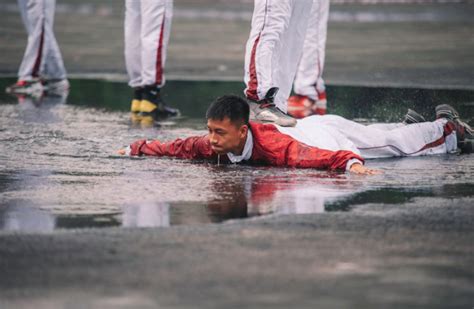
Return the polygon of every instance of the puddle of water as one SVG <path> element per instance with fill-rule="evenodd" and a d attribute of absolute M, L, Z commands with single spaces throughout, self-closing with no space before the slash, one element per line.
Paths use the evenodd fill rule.
<path fill-rule="evenodd" d="M 320 171 L 232 165 L 225 166 L 181 160 L 150 158 L 124 158 L 116 155 L 115 151 L 139 138 L 156 138 L 164 140 L 204 133 L 204 115 L 208 104 L 217 96 L 227 93 L 241 93 L 243 84 L 228 82 L 196 82 L 170 81 L 164 89 L 164 99 L 183 111 L 184 117 L 172 125 L 156 127 L 131 126 L 128 112 L 130 89 L 123 83 L 88 80 L 73 80 L 69 97 L 47 97 L 37 100 L 0 95 L 0 230 L 37 232 L 65 228 L 102 227 L 118 226 L 129 227 L 147 227 L 215 223 L 236 219 L 272 214 L 298 214 L 350 210 L 365 203 L 405 203 L 414 198 L 427 196 L 456 197 L 472 196 L 474 191 L 474 155 L 374 160 L 367 162 L 371 167 L 383 169 L 385 173 L 379 176 L 365 177 Z M 334 86 L 328 88 L 332 113 L 367 122 L 388 122 L 400 120 L 408 107 L 433 116 L 434 105 L 450 102 L 472 123 L 474 115 L 474 91 L 344 87 Z M 0 90 L 10 83 L 14 79 L 0 79 Z"/>

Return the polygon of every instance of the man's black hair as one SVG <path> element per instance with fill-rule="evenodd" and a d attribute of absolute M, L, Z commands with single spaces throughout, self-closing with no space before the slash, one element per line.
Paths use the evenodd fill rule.
<path fill-rule="evenodd" d="M 225 117 L 229 118 L 232 123 L 240 125 L 244 124 L 248 125 L 249 119 L 249 106 L 245 99 L 235 95 L 225 95 L 216 99 L 210 106 L 207 111 L 206 116 L 207 119 L 217 120 L 222 121 Z"/>

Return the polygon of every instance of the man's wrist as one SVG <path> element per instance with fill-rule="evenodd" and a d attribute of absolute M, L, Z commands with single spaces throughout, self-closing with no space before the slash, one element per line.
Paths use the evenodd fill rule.
<path fill-rule="evenodd" d="M 363 162 L 358 159 L 354 158 L 347 161 L 346 165 L 346 169 L 344 170 L 349 171 L 350 171 L 350 170 L 352 166 L 352 165 L 357 164 L 363 165 Z"/>

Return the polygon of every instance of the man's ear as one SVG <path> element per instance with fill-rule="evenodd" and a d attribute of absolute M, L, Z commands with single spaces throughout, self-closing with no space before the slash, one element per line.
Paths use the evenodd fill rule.
<path fill-rule="evenodd" d="M 242 137 L 246 136 L 246 135 L 248 131 L 248 125 L 244 124 L 242 125 L 241 126 L 239 130 L 239 132 Z"/>

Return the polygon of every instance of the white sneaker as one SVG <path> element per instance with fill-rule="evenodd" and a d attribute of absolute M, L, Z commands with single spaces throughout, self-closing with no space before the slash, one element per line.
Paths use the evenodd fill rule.
<path fill-rule="evenodd" d="M 297 122 L 296 119 L 284 113 L 280 110 L 273 104 L 269 103 L 261 103 L 249 102 L 250 112 L 250 120 L 261 122 L 274 123 L 281 126 L 286 127 L 291 127 L 295 126 Z"/>
<path fill-rule="evenodd" d="M 17 94 L 38 95 L 42 93 L 44 89 L 43 85 L 39 79 L 35 79 L 33 80 L 19 80 L 14 84 L 6 88 L 6 93 Z"/>
<path fill-rule="evenodd" d="M 68 92 L 70 87 L 69 81 L 66 79 L 62 79 L 60 80 L 47 80 L 45 83 L 45 87 L 47 92 L 49 93 L 56 94 L 60 94 L 66 92 Z"/>

